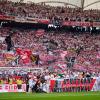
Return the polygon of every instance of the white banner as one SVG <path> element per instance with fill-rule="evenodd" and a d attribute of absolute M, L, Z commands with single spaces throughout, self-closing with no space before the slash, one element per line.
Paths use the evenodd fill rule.
<path fill-rule="evenodd" d="M 17 84 L 11 84 L 13 85 L 7 84 L 0 84 L 0 92 L 26 92 L 26 84 L 22 84 L 22 86 L 20 90 L 18 89 Z"/>

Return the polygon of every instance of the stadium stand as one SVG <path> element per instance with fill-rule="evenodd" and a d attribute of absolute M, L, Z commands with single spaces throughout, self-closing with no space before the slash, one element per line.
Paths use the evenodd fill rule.
<path fill-rule="evenodd" d="M 0 84 L 17 84 L 19 91 L 17 92 L 21 92 L 21 85 L 26 83 L 26 91 L 28 92 L 29 87 L 29 91 L 42 92 L 62 92 L 69 91 L 67 92 L 74 91 L 72 92 L 81 91 L 88 91 L 92 90 L 91 84 L 94 84 L 96 78 L 100 76 L 100 29 L 98 29 L 100 22 L 100 10 L 82 10 L 81 8 L 59 7 L 53 7 L 45 5 L 32 3 L 33 4 L 22 3 L 18 2 L 4 1 L 0 1 L 0 20 L 1 24 L 0 31 Z M 61 81 L 53 81 L 57 79 L 66 79 L 63 81 L 68 87 L 63 87 Z M 46 24 L 46 27 L 42 29 L 38 27 L 38 22 L 42 27 L 42 24 Z M 28 24 L 31 24 L 31 28 L 26 29 L 19 26 L 25 26 L 29 27 Z M 42 68 L 42 72 L 34 70 L 36 68 Z M 49 82 L 56 85 L 51 86 Z M 10 49 L 9 46 L 9 38 L 10 40 Z M 36 29 L 32 26 L 36 25 Z M 45 28 L 49 28 L 46 31 Z M 79 86 L 77 82 L 80 82 Z M 12 25 L 13 27 L 9 26 Z M 77 88 L 76 85 L 74 85 L 77 84 Z M 41 85 L 42 82 L 42 87 Z"/>

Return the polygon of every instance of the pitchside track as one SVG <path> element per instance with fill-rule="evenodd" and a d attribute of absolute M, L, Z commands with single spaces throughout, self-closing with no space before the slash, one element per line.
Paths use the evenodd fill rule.
<path fill-rule="evenodd" d="M 78 93 L 51 93 L 47 94 L 43 93 L 0 93 L 0 100 L 100 100 L 100 92 L 82 92 Z"/>

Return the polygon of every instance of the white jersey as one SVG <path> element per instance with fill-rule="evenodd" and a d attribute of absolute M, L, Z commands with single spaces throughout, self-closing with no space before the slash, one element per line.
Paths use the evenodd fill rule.
<path fill-rule="evenodd" d="M 42 90 L 45 92 L 49 93 L 49 84 L 45 83 L 43 83 L 42 86 Z"/>
<path fill-rule="evenodd" d="M 31 87 L 31 88 L 35 85 L 35 81 L 32 80 L 34 79 L 29 79 L 29 87 Z"/>

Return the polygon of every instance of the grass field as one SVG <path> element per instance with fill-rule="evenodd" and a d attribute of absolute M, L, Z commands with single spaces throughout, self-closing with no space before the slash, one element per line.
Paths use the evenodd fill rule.
<path fill-rule="evenodd" d="M 47 94 L 43 93 L 32 93 L 34 94 L 30 93 L 0 93 L 0 100 L 100 100 L 100 92 L 81 92 L 79 93 L 51 93 Z"/>

